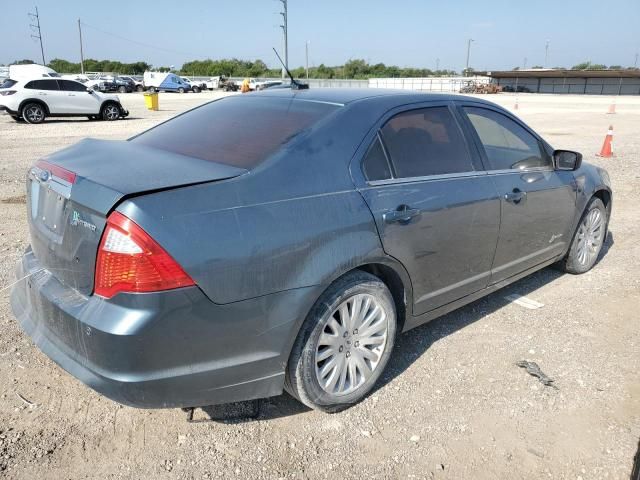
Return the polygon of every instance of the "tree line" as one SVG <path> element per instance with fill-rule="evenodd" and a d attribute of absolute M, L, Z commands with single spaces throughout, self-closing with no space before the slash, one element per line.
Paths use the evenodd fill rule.
<path fill-rule="evenodd" d="M 353 59 L 340 66 L 327 66 L 323 64 L 309 68 L 309 78 L 318 79 L 353 79 L 446 76 L 456 75 L 457 71 L 444 69 L 434 70 L 423 68 L 388 66 L 383 63 L 372 64 L 362 59 Z M 233 58 L 216 60 L 209 59 L 203 60 L 193 60 L 185 63 L 175 72 L 183 75 L 202 76 L 257 77 L 280 77 L 281 69 L 270 69 L 263 60 L 250 61 Z M 114 72 L 122 74 L 139 75 L 149 70 L 163 71 L 168 72 L 172 68 L 165 66 L 153 66 L 146 62 L 142 61 L 127 63 L 111 60 L 84 59 L 84 70 L 91 72 Z M 57 58 L 50 61 L 48 66 L 58 72 L 63 73 L 81 73 L 81 68 L 80 64 Z M 605 70 L 623 69 L 620 65 L 607 66 L 602 64 L 596 64 L 586 61 L 573 66 L 570 70 Z M 304 67 L 299 67 L 291 70 L 293 77 L 303 78 L 307 75 Z M 36 63 L 28 59 L 22 59 L 11 64 L 23 64 Z M 476 72 L 472 69 L 462 72 L 466 75 L 471 75 Z M 564 69 L 564 67 L 553 67 L 557 69 Z M 540 66 L 535 66 L 531 68 L 543 68 Z M 518 66 L 512 70 L 519 70 Z"/>
<path fill-rule="evenodd" d="M 334 79 L 365 79 L 378 77 L 420 77 L 456 75 L 454 70 L 433 70 L 422 68 L 403 68 L 395 66 L 388 66 L 382 63 L 370 64 L 366 61 L 361 59 L 355 59 L 338 66 L 327 66 L 323 64 L 309 68 L 309 78 Z M 221 75 L 233 77 L 279 77 L 281 73 L 281 68 L 270 69 L 263 60 L 250 61 L 234 58 L 215 60 L 210 59 L 202 60 L 195 60 L 184 63 L 176 73 L 195 76 L 217 76 Z M 84 59 L 84 70 L 92 72 L 115 72 L 123 74 L 141 74 L 145 71 L 153 69 L 157 71 L 170 71 L 170 67 L 162 66 L 154 67 L 146 62 L 141 61 L 130 63 L 108 60 Z M 80 63 L 71 62 L 67 60 L 55 58 L 46 65 L 60 73 L 81 73 Z M 301 78 L 306 76 L 306 71 L 303 66 L 290 70 L 295 77 Z M 31 60 L 26 59 L 13 62 L 11 64 L 23 64 L 36 63 Z"/>

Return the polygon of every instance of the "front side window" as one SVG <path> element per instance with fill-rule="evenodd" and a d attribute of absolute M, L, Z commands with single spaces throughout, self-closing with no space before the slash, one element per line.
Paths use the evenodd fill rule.
<path fill-rule="evenodd" d="M 69 80 L 58 80 L 59 86 L 60 84 L 60 89 L 64 91 L 68 91 L 83 92 L 87 90 L 85 86 L 78 82 Z"/>
<path fill-rule="evenodd" d="M 541 147 L 537 139 L 521 126 L 506 116 L 492 110 L 475 107 L 463 107 L 480 139 L 485 151 L 489 164 L 489 168 L 493 170 L 515 169 L 520 170 L 537 167 L 551 167 L 551 160 Z"/>
<path fill-rule="evenodd" d="M 397 177 L 402 178 L 468 172 L 474 170 L 471 157 L 467 148 L 466 142 L 450 110 L 446 107 L 430 107 L 401 113 L 395 116 L 387 122 L 381 130 L 381 134 Z"/>

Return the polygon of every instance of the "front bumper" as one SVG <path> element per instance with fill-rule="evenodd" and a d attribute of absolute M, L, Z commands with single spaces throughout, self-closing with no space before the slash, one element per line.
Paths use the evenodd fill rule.
<path fill-rule="evenodd" d="M 129 114 L 129 111 L 125 109 L 122 105 L 120 105 L 120 109 L 121 115 L 122 118 L 126 118 Z"/>
<path fill-rule="evenodd" d="M 11 307 L 20 324 L 42 351 L 65 370 L 96 391 L 120 403 L 141 408 L 186 407 L 226 403 L 278 395 L 282 392 L 286 362 L 301 319 L 291 314 L 297 304 L 300 308 L 309 308 L 316 294 L 314 288 L 289 291 L 227 305 L 215 305 L 196 286 L 151 294 L 120 294 L 109 300 L 94 296 L 86 297 L 63 285 L 49 272 L 40 265 L 30 248 L 17 267 L 18 282 L 11 293 Z"/>

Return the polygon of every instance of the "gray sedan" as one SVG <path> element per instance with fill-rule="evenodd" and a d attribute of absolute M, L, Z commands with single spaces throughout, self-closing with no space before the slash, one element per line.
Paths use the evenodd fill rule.
<path fill-rule="evenodd" d="M 370 391 L 388 363 L 397 335 L 475 300 L 552 263 L 573 275 L 588 271 L 597 260 L 607 233 L 613 199 L 607 172 L 583 162 L 580 153 L 555 150 L 514 115 L 491 103 L 469 97 L 372 90 L 276 90 L 225 98 L 191 110 L 126 141 L 86 140 L 37 162 L 27 176 L 27 210 L 32 242 L 19 264 L 11 301 L 15 316 L 42 351 L 85 384 L 118 402 L 139 407 L 192 407 L 279 395 L 284 389 L 310 407 L 333 413 L 359 401 Z"/>

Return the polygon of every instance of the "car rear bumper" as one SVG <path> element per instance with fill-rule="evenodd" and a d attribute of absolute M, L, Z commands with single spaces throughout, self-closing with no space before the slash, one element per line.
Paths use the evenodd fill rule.
<path fill-rule="evenodd" d="M 8 107 L 4 105 L 0 105 L 0 114 L 7 114 L 12 115 L 14 116 L 18 114 L 17 111 L 13 110 Z"/>
<path fill-rule="evenodd" d="M 286 361 L 301 320 L 293 311 L 309 307 L 316 295 L 315 288 L 299 289 L 226 305 L 215 305 L 196 286 L 151 294 L 120 294 L 109 300 L 96 296 L 86 297 L 63 285 L 48 271 L 42 268 L 30 248 L 17 267 L 18 281 L 11 294 L 12 310 L 23 328 L 42 351 L 65 370 L 96 391 L 120 403 L 142 408 L 186 407 L 225 403 L 279 395 L 282 391 Z"/>

